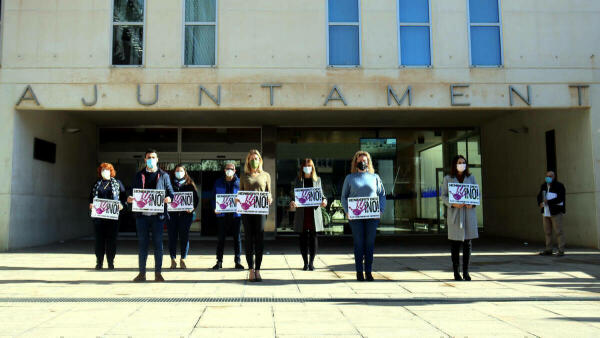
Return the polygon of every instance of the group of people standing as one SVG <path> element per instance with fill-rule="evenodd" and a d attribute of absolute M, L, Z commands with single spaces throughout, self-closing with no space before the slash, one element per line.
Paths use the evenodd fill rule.
<path fill-rule="evenodd" d="M 137 282 L 146 281 L 146 264 L 150 239 L 154 245 L 155 281 L 165 281 L 161 273 L 163 253 L 163 225 L 167 223 L 171 269 L 177 268 L 177 243 L 180 249 L 179 268 L 186 269 L 185 260 L 189 250 L 189 233 L 193 218 L 192 210 L 181 212 L 167 212 L 166 204 L 171 202 L 176 192 L 192 192 L 194 210 L 200 202 L 196 186 L 183 164 L 176 166 L 172 177 L 158 166 L 158 155 L 156 150 L 150 149 L 145 153 L 145 168 L 135 174 L 132 189 L 156 189 L 164 191 L 164 212 L 136 212 L 136 227 L 138 239 L 139 274 L 132 281 Z M 447 225 L 454 279 L 470 281 L 469 267 L 473 239 L 478 238 L 477 216 L 474 205 L 450 203 L 448 183 L 478 184 L 469 171 L 465 157 L 459 154 L 452 161 L 450 173 L 444 177 L 441 189 L 441 197 L 446 209 Z M 241 263 L 241 227 L 243 222 L 245 239 L 245 251 L 249 282 L 262 282 L 261 270 L 264 248 L 264 231 L 267 215 L 255 214 L 221 213 L 215 208 L 218 226 L 217 261 L 212 269 L 217 270 L 222 268 L 225 241 L 227 233 L 233 234 L 235 269 L 246 269 Z M 368 152 L 359 151 L 352 157 L 350 174 L 344 180 L 341 196 L 341 203 L 347 215 L 349 210 L 348 198 L 378 197 L 380 216 L 385 212 L 386 196 L 382 180 L 374 171 L 372 159 Z M 216 181 L 213 190 L 213 198 L 218 194 L 236 194 L 240 191 L 268 192 L 268 205 L 272 203 L 270 174 L 263 169 L 263 160 L 258 150 L 251 150 L 245 159 L 244 172 L 238 177 L 234 163 L 227 163 L 224 168 L 224 175 Z M 323 195 L 320 206 L 302 207 L 297 205 L 292 197 L 289 208 L 297 208 L 294 218 L 295 231 L 299 234 L 300 250 L 304 264 L 302 269 L 313 271 L 318 245 L 318 233 L 323 231 L 323 218 L 320 207 L 327 207 L 327 198 Z M 373 281 L 372 269 L 375 239 L 380 218 L 348 219 L 353 236 L 356 277 L 358 281 Z M 546 185 L 542 187 L 538 201 L 544 215 L 544 225 L 547 235 L 547 250 L 541 254 L 551 254 L 551 229 L 560 229 L 560 218 L 564 210 L 564 188 L 558 181 L 551 185 L 555 173 L 549 172 Z M 123 209 L 126 203 L 134 202 L 132 194 L 125 198 L 125 188 L 122 182 L 115 178 L 116 172 L 110 163 L 102 163 L 98 168 L 98 181 L 94 183 L 90 196 L 90 210 L 95 197 L 119 201 L 119 210 Z M 94 218 L 96 269 L 102 269 L 105 254 L 109 269 L 113 269 L 119 221 Z M 299 173 L 292 188 L 321 188 L 321 181 L 311 158 L 301 160 Z M 564 241 L 561 229 L 559 235 L 559 254 L 564 254 Z M 460 250 L 462 246 L 462 276 L 460 266 Z"/>

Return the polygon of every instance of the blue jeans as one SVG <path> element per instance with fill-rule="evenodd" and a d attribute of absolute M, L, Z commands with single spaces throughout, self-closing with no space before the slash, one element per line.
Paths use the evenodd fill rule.
<path fill-rule="evenodd" d="M 138 255 L 139 261 L 139 269 L 140 273 L 146 273 L 146 264 L 148 253 L 149 240 L 150 236 L 148 232 L 152 231 L 152 239 L 154 247 L 155 270 L 156 274 L 161 272 L 163 251 L 163 245 L 162 238 L 164 221 L 160 220 L 158 216 L 140 216 L 136 218 L 136 226 L 138 239 L 139 251 Z"/>
<path fill-rule="evenodd" d="M 169 244 L 169 252 L 172 259 L 176 259 L 177 246 L 178 240 L 180 245 L 180 258 L 185 259 L 187 256 L 189 249 L 189 235 L 190 229 L 193 219 L 192 213 L 182 212 L 178 212 L 170 214 L 170 219 L 167 224 Z"/>
<path fill-rule="evenodd" d="M 350 220 L 349 224 L 351 228 L 354 242 L 354 248 L 355 266 L 356 272 L 363 273 L 363 259 L 364 261 L 364 271 L 370 273 L 372 270 L 374 247 L 377 227 L 379 223 L 379 219 L 365 219 L 361 220 Z"/>

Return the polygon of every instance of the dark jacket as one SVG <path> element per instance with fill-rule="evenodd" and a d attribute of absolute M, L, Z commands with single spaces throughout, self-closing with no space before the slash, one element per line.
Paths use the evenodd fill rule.
<path fill-rule="evenodd" d="M 158 169 L 158 175 L 156 187 L 157 190 L 165 190 L 165 196 L 170 197 L 172 200 L 174 197 L 174 191 L 168 173 L 161 169 Z M 138 172 L 137 172 L 132 185 L 132 189 L 144 189 L 143 178 L 143 173 L 146 169 L 145 168 Z M 168 219 L 169 216 L 167 212 L 167 206 L 165 203 L 164 209 L 164 213 L 158 215 L 159 219 L 163 220 L 166 218 Z M 144 216 L 141 213 L 136 213 L 136 217 Z"/>
<path fill-rule="evenodd" d="M 103 189 L 107 181 L 100 179 L 91 186 L 89 198 L 89 204 L 93 203 L 93 199 L 97 196 L 94 196 L 94 188 L 98 182 L 103 181 L 104 183 L 99 187 L 98 192 L 98 198 L 115 200 L 118 199 L 125 208 L 127 197 L 125 193 L 126 192 L 125 187 L 121 181 L 117 179 L 117 181 L 119 184 L 119 196 L 114 196 L 110 183 L 106 189 Z"/>
<path fill-rule="evenodd" d="M 235 175 L 233 179 L 229 185 L 230 188 L 228 190 L 228 185 L 226 181 L 224 176 L 218 178 L 215 182 L 212 193 L 212 202 L 213 210 L 216 209 L 216 194 L 237 194 L 239 190 L 240 182 L 239 176 Z M 215 217 L 223 217 L 226 215 L 223 213 L 218 213 Z M 233 213 L 234 217 L 239 217 L 242 216 L 238 213 Z"/>
<path fill-rule="evenodd" d="M 553 181 L 550 185 L 549 192 L 556 193 L 557 197 L 548 201 L 549 210 L 551 215 L 556 215 L 562 213 L 566 213 L 566 192 L 565 188 L 563 184 L 557 181 Z M 543 183 L 540 188 L 537 198 L 538 206 L 543 202 L 543 193 L 547 188 L 547 184 Z M 541 213 L 544 214 L 544 208 L 541 208 Z M 564 205 L 560 205 L 561 202 Z"/>
<path fill-rule="evenodd" d="M 119 191 L 118 196 L 114 196 L 114 193 L 112 189 L 112 185 L 109 183 L 105 190 L 104 188 L 108 181 L 102 180 L 104 179 L 100 179 L 94 183 L 90 189 L 89 202 L 91 205 L 95 197 L 94 193 L 94 189 L 96 185 L 100 182 L 101 184 L 99 185 L 97 197 L 102 199 L 119 200 L 119 201 L 123 207 L 127 207 L 127 199 L 125 187 L 120 180 L 116 179 L 119 185 Z M 103 223 L 113 221 L 111 220 L 95 218 L 93 220 L 94 223 Z"/>
<path fill-rule="evenodd" d="M 172 178 L 171 182 L 174 192 L 192 192 L 193 194 L 193 202 L 194 210 L 196 209 L 199 203 L 199 197 L 196 189 L 194 185 L 190 184 L 186 184 L 179 186 L 177 184 L 176 179 Z M 171 217 L 175 215 L 182 216 L 186 216 L 193 217 L 192 213 L 182 212 L 178 212 L 170 214 L 170 218 Z"/>

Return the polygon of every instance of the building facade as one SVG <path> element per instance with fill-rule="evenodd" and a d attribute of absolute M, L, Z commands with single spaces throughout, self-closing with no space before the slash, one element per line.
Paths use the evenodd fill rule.
<path fill-rule="evenodd" d="M 543 241 L 540 211 L 534 200 L 547 169 L 553 169 L 567 188 L 567 213 L 564 219 L 567 244 L 598 248 L 600 244 L 600 103 L 600 70 L 596 61 L 600 54 L 600 1 L 590 0 L 152 0 L 2 0 L 0 7 L 0 198 L 0 251 L 76 238 L 93 233 L 86 202 L 100 162 L 111 162 L 127 186 L 142 163 L 143 152 L 150 147 L 158 149 L 161 167 L 169 170 L 177 163 L 185 163 L 201 189 L 203 198 L 193 230 L 206 237 L 215 233 L 210 191 L 225 161 L 235 161 L 239 168 L 249 148 L 262 150 L 266 170 L 272 173 L 275 199 L 266 230 L 271 236 L 290 233 L 289 189 L 303 157 L 314 158 L 330 204 L 325 211 L 331 220 L 325 231 L 330 235 L 348 234 L 347 222 L 339 205 L 340 188 L 355 150 L 369 150 L 387 191 L 388 206 L 378 231 L 382 235 L 427 234 L 445 236 L 444 209 L 439 200 L 439 186 L 455 154 L 465 155 L 483 193 L 478 215 L 483 234 L 533 241 Z M 133 231 L 131 212 L 123 213 L 121 231 Z"/>

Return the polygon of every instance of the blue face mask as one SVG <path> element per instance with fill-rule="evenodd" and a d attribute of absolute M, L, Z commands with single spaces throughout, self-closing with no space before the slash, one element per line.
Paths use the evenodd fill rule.
<path fill-rule="evenodd" d="M 153 169 L 155 168 L 157 163 L 157 159 L 151 158 L 147 159 L 146 160 L 146 164 L 149 169 Z"/>
<path fill-rule="evenodd" d="M 548 184 L 552 183 L 553 180 L 552 177 L 545 177 L 545 182 Z"/>

